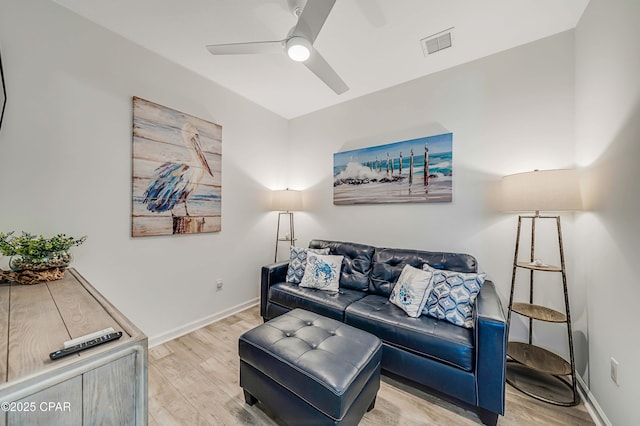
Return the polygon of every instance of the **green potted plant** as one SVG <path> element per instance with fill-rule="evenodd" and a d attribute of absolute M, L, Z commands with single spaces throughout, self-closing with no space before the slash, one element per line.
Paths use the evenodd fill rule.
<path fill-rule="evenodd" d="M 14 236 L 14 232 L 8 233 L 0 233 L 0 253 L 5 256 L 10 256 L 9 265 L 12 270 L 16 272 L 29 271 L 42 271 L 57 268 L 63 269 L 67 267 L 71 260 L 71 255 L 68 250 L 74 246 L 80 246 L 86 239 L 86 235 L 78 239 L 61 234 L 55 236 L 51 238 L 46 238 L 41 235 L 37 236 L 23 231 L 21 236 Z"/>

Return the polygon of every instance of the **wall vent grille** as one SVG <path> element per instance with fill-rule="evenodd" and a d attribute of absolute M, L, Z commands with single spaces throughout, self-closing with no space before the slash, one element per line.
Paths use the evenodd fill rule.
<path fill-rule="evenodd" d="M 427 56 L 452 46 L 452 31 L 453 27 L 448 29 L 424 38 L 420 40 L 424 55 Z"/>

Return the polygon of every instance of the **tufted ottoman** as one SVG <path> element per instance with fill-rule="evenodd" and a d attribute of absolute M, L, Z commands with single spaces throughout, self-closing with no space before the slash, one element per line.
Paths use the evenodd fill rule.
<path fill-rule="evenodd" d="M 253 329 L 242 335 L 239 340 L 240 370 L 240 385 L 244 390 L 245 400 L 250 406 L 260 401 L 279 419 L 290 425 L 357 425 L 365 412 L 373 409 L 380 380 L 381 342 L 376 336 L 337 321 L 300 309 L 295 309 Z"/>

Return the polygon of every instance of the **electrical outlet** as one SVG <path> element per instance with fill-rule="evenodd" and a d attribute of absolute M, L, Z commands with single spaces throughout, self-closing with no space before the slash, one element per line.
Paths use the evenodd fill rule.
<path fill-rule="evenodd" d="M 223 288 L 223 280 L 221 278 L 217 278 L 219 279 L 216 279 L 216 291 L 221 291 Z"/>
<path fill-rule="evenodd" d="M 619 385 L 618 380 L 618 369 L 619 363 L 612 357 L 610 360 L 610 375 L 613 382 L 617 385 Z"/>

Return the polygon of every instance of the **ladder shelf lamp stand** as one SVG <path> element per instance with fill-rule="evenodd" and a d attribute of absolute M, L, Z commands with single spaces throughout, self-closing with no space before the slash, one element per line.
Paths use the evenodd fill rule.
<path fill-rule="evenodd" d="M 566 269 L 560 216 L 540 215 L 540 211 L 579 210 L 581 206 L 576 170 L 553 170 L 537 171 L 507 176 L 503 177 L 503 194 L 506 211 L 534 211 L 534 215 L 519 215 L 518 220 L 507 321 L 510 326 L 513 312 L 528 319 L 528 342 L 509 341 L 507 351 L 507 375 L 506 380 L 511 386 L 536 399 L 559 406 L 572 406 L 578 403 L 577 385 Z M 539 304 L 534 303 L 535 277 L 541 273 L 561 274 L 564 297 L 564 313 Z M 569 357 L 568 361 L 556 354 L 535 344 L 533 340 L 533 328 L 537 322 L 564 324 L 566 328 Z M 536 258 L 535 246 L 536 240 L 536 223 L 540 220 L 555 220 L 560 261 L 560 266 L 546 265 Z M 531 243 L 529 261 L 519 261 L 519 250 L 523 220 L 531 220 Z M 516 279 L 519 271 L 529 271 L 529 295 L 528 302 L 514 302 Z"/>
<path fill-rule="evenodd" d="M 291 190 L 287 188 L 288 189 L 273 191 L 272 206 L 272 211 L 278 211 L 278 218 L 276 236 L 274 262 L 277 262 L 278 258 L 278 247 L 280 242 L 288 241 L 290 245 L 294 245 L 295 241 L 294 226 L 294 219 L 293 212 L 295 211 L 302 210 L 302 191 Z M 289 232 L 282 236 L 280 231 L 281 227 L 281 220 L 283 216 L 288 216 L 289 220 Z"/>

